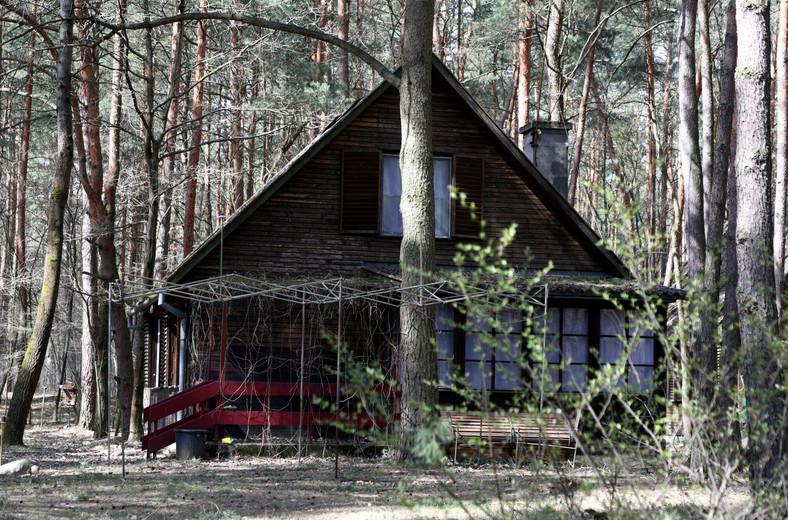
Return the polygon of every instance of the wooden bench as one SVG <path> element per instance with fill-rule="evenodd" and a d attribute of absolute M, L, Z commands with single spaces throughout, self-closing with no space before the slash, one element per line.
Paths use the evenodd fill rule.
<path fill-rule="evenodd" d="M 534 413 L 518 413 L 510 416 L 516 444 L 515 457 L 519 462 L 528 450 L 536 458 L 542 460 L 564 460 L 574 465 L 577 447 L 575 435 L 579 422 L 579 415 L 575 422 L 574 428 L 572 428 L 566 418 L 560 414 Z"/>
<path fill-rule="evenodd" d="M 450 412 L 446 414 L 452 431 L 454 442 L 454 461 L 456 462 L 460 444 L 466 444 L 471 448 L 476 448 L 476 457 L 484 456 L 483 449 L 492 450 L 494 454 L 499 454 L 504 449 L 511 446 L 515 439 L 511 421 L 508 416 L 496 415 L 484 415 L 480 413 L 464 412 Z"/>

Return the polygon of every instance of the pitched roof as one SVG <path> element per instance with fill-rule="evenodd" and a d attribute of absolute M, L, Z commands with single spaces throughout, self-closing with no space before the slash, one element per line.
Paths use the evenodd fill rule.
<path fill-rule="evenodd" d="M 294 175 L 299 171 L 359 115 L 393 85 L 384 81 L 363 98 L 355 103 L 342 115 L 333 121 L 324 132 L 308 145 L 253 196 L 249 199 L 225 221 L 224 225 L 213 232 L 189 255 L 179 264 L 167 278 L 171 282 L 178 282 L 212 251 L 219 247 L 222 237 L 231 233 L 273 195 Z M 474 115 L 480 124 L 487 129 L 497 142 L 522 168 L 520 173 L 525 172 L 536 184 L 549 201 L 562 213 L 567 216 L 569 225 L 592 243 L 599 253 L 605 265 L 618 276 L 629 277 L 629 270 L 614 253 L 598 245 L 601 239 L 587 223 L 525 156 L 519 148 L 510 140 L 439 59 L 433 55 L 433 70 L 453 89 L 470 113 Z"/>

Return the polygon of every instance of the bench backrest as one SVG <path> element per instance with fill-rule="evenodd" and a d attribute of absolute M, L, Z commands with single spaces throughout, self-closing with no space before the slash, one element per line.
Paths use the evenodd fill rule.
<path fill-rule="evenodd" d="M 573 438 L 572 431 L 567 423 L 565 418 L 559 414 L 531 413 L 520 413 L 516 414 L 512 414 L 510 418 L 515 435 L 521 438 L 530 438 L 534 439 L 541 438 L 556 440 L 570 440 Z"/>
<path fill-rule="evenodd" d="M 512 423 L 508 416 L 494 415 L 484 416 L 478 413 L 465 413 L 449 412 L 448 416 L 454 435 L 461 438 L 489 438 L 497 440 L 511 440 L 513 436 L 513 432 Z"/>

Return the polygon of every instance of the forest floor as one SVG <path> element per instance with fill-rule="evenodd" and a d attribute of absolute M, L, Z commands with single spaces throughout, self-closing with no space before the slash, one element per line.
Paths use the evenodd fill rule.
<path fill-rule="evenodd" d="M 27 457 L 41 468 L 35 474 L 0 476 L 0 519 L 243 519 L 301 519 L 531 518 L 536 519 L 571 518 L 583 519 L 618 518 L 703 518 L 716 501 L 714 494 L 703 488 L 681 483 L 642 463 L 612 465 L 609 459 L 598 467 L 599 473 L 581 461 L 573 468 L 563 464 L 557 467 L 525 468 L 508 464 L 456 465 L 449 463 L 439 468 L 421 468 L 399 464 L 383 458 L 341 457 L 339 461 L 340 478 L 334 478 L 334 459 L 329 457 L 281 458 L 240 455 L 221 461 L 177 460 L 171 457 L 147 461 L 138 444 L 126 448 L 126 474 L 123 478 L 119 445 L 111 445 L 111 463 L 107 464 L 107 441 L 94 440 L 89 432 L 67 425 L 68 411 L 62 422 L 51 424 L 51 403 L 46 403 L 43 427 L 40 418 L 40 395 L 25 434 L 25 447 L 5 447 L 2 452 L 2 463 Z M 717 506 L 720 517 L 733 518 L 745 509 L 749 498 L 743 478 L 733 478 Z"/>

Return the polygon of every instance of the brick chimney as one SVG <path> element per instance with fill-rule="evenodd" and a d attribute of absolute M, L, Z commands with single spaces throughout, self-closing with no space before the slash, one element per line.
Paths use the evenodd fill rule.
<path fill-rule="evenodd" d="M 568 133 L 572 128 L 572 122 L 541 122 L 532 122 L 519 129 L 519 133 L 523 134 L 523 151 L 525 155 L 564 198 L 568 200 L 568 183 L 569 179 L 568 164 Z"/>

